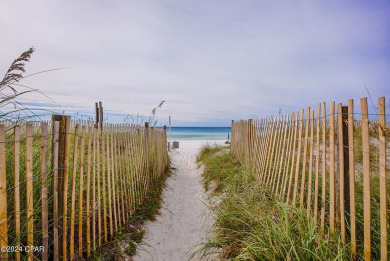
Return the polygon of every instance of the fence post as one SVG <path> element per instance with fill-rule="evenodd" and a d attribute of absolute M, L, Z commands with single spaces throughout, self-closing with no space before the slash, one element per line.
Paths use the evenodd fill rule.
<path fill-rule="evenodd" d="M 348 102 L 348 141 L 349 169 L 348 173 L 349 177 L 349 201 L 350 205 L 349 209 L 350 213 L 350 236 L 351 252 L 352 260 L 356 260 L 357 245 L 356 240 L 356 205 L 355 200 L 356 202 L 355 195 L 355 177 L 354 154 L 354 102 L 352 98 Z"/>
<path fill-rule="evenodd" d="M 59 222 L 58 233 L 59 238 L 62 234 L 62 240 L 59 241 L 59 250 L 62 255 L 64 259 L 66 259 L 67 251 L 67 246 L 66 242 L 67 238 L 67 233 L 66 229 L 67 225 L 67 199 L 68 181 L 69 149 L 69 141 L 70 121 L 71 117 L 62 115 L 52 115 L 53 129 L 54 134 L 54 122 L 57 121 L 59 122 L 58 157 L 58 202 L 58 217 L 61 218 L 62 216 L 62 222 Z M 52 155 L 55 155 L 54 151 L 52 151 Z M 54 146 L 51 147 L 54 149 Z M 52 160 L 54 161 L 54 157 Z"/>
<path fill-rule="evenodd" d="M 346 236 L 345 215 L 345 211 L 349 211 L 350 208 L 349 203 L 349 190 L 349 152 L 348 123 L 347 125 L 348 117 L 348 107 L 344 106 L 340 103 L 338 105 L 338 132 L 339 154 L 339 167 L 338 186 L 338 193 L 340 221 L 341 233 L 341 240 L 342 244 L 346 244 Z"/>
<path fill-rule="evenodd" d="M 349 132 L 348 127 L 353 128 L 353 125 L 351 126 L 348 125 L 348 106 L 342 106 L 342 111 L 343 133 L 343 143 L 344 165 L 344 193 L 345 209 L 349 215 L 350 211 L 350 189 L 349 164 L 349 141 L 348 134 Z"/>
<path fill-rule="evenodd" d="M 103 108 L 102 103 L 103 102 L 99 101 L 99 120 L 100 120 L 99 122 L 100 126 L 99 126 L 101 131 L 103 131 Z"/>
<path fill-rule="evenodd" d="M 99 110 L 99 106 L 98 102 L 95 102 L 95 111 L 96 117 L 94 127 L 95 128 L 97 129 L 98 127 L 100 115 Z"/>
<path fill-rule="evenodd" d="M 145 122 L 145 142 L 147 146 L 149 139 L 149 122 Z"/>

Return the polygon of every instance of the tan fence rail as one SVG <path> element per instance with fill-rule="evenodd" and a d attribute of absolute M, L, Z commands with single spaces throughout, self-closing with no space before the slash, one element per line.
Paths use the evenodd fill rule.
<path fill-rule="evenodd" d="M 132 124 L 104 124 L 103 130 L 94 128 L 92 122 L 71 121 L 69 116 L 53 115 L 52 121 L 28 123 L 14 126 L 0 123 L 0 258 L 12 260 L 28 259 L 33 260 L 73 260 L 79 257 L 88 258 L 94 250 L 110 240 L 143 201 L 152 180 L 164 174 L 169 163 L 166 145 L 166 131 Z"/>
<path fill-rule="evenodd" d="M 353 259 L 378 260 L 388 260 L 389 254 L 388 246 L 389 242 L 388 226 L 390 189 L 386 185 L 389 181 L 389 148 L 390 130 L 386 122 L 385 97 L 378 99 L 377 110 L 369 116 L 366 97 L 360 100 L 360 113 L 355 113 L 353 100 L 348 100 L 348 106 L 331 102 L 329 112 L 325 103 L 318 104 L 317 110 L 305 109 L 287 116 L 280 116 L 263 119 L 232 122 L 232 134 L 231 151 L 270 191 L 282 200 L 302 208 L 320 229 L 325 237 L 329 233 L 339 235 L 343 244 L 349 244 L 351 253 Z"/>

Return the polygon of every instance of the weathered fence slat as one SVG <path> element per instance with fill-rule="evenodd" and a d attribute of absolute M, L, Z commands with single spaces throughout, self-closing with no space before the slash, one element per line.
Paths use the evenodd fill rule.
<path fill-rule="evenodd" d="M 369 146 L 369 130 L 368 113 L 367 98 L 362 98 L 361 101 L 362 128 L 362 143 L 363 165 L 363 191 L 364 213 L 364 257 L 366 261 L 371 259 L 371 214 L 370 205 L 371 207 L 370 200 L 370 162 L 369 155 L 370 151 Z"/>
<path fill-rule="evenodd" d="M 27 123 L 26 126 L 26 191 L 27 213 L 27 246 L 34 246 L 34 236 L 33 232 L 34 228 L 34 217 L 33 188 L 33 132 L 33 127 L 31 123 Z M 33 259 L 33 251 L 28 251 L 28 259 L 31 260 Z"/>
<path fill-rule="evenodd" d="M 340 218 L 341 238 L 342 244 L 345 244 L 346 242 L 345 213 L 345 180 L 344 165 L 347 161 L 344 156 L 344 127 L 343 110 L 342 105 L 343 104 L 339 103 L 337 109 L 337 120 L 338 128 L 337 132 L 338 134 L 338 138 L 339 170 L 339 176 L 338 174 L 339 180 L 339 208 Z"/>
<path fill-rule="evenodd" d="M 54 195 L 54 204 L 53 202 L 54 208 L 53 219 L 54 225 L 53 224 L 54 245 L 54 252 L 53 254 L 54 260 L 59 260 L 60 243 L 59 242 L 59 186 L 59 179 L 58 175 L 59 159 L 59 125 L 60 125 L 59 121 L 55 121 L 53 125 L 53 140 L 52 144 L 53 166 L 53 173 Z"/>
<path fill-rule="evenodd" d="M 307 208 L 307 216 L 310 217 L 311 209 L 312 188 L 313 165 L 313 161 L 314 143 L 314 119 L 315 113 L 314 115 L 314 110 L 311 111 L 310 128 L 310 133 L 309 162 L 309 172 L 307 193 L 307 200 L 306 204 Z"/>
<path fill-rule="evenodd" d="M 6 176 L 6 153 L 5 132 L 5 128 L 4 124 L 0 124 L 0 248 L 8 246 L 8 235 L 7 212 L 7 197 Z M 0 258 L 8 259 L 8 251 L 0 251 Z"/>
<path fill-rule="evenodd" d="M 70 250 L 70 254 L 69 256 L 70 260 L 74 260 L 74 246 L 75 230 L 74 225 L 75 227 L 75 212 L 76 190 L 77 167 L 78 153 L 78 133 L 79 125 L 77 124 L 76 123 L 74 135 L 73 154 L 73 163 L 72 178 L 71 199 L 71 207 L 70 228 L 70 244 L 69 242 Z"/>
<path fill-rule="evenodd" d="M 301 158 L 302 137 L 303 125 L 303 120 L 304 112 L 303 108 L 300 112 L 299 121 L 299 128 L 298 141 L 298 145 L 297 156 L 295 166 L 296 166 L 295 171 L 294 185 L 293 196 L 292 204 L 294 205 L 296 204 L 296 200 L 298 188 L 299 178 L 299 170 Z"/>
<path fill-rule="evenodd" d="M 388 238 L 387 215 L 387 200 L 386 167 L 386 137 L 384 131 L 385 126 L 386 128 L 385 107 L 385 97 L 378 98 L 378 124 L 379 146 L 379 161 L 380 193 L 380 233 L 381 255 L 381 260 L 388 260 L 388 248 L 387 243 Z"/>
<path fill-rule="evenodd" d="M 104 242 L 105 244 L 108 240 L 108 232 L 107 225 L 108 227 L 107 216 L 107 212 L 106 191 L 106 185 L 107 177 L 106 166 L 107 162 L 106 157 L 109 155 L 106 155 L 106 133 L 102 132 L 101 135 L 102 142 L 101 145 L 101 154 L 102 170 L 101 174 L 102 190 L 102 196 L 103 216 L 103 224 L 104 238 Z M 106 130 L 106 126 L 104 124 L 104 130 Z"/>
<path fill-rule="evenodd" d="M 298 131 L 297 132 L 298 126 L 298 113 L 295 114 L 294 124 L 294 128 L 292 142 L 292 153 L 290 163 L 291 166 L 289 176 L 288 189 L 286 199 L 287 204 L 289 202 L 291 189 L 293 176 L 294 164 L 295 156 L 296 152 L 297 140 L 296 136 Z"/>
<path fill-rule="evenodd" d="M 78 240 L 79 238 L 78 245 L 79 249 L 78 250 L 78 255 L 81 259 L 83 251 L 83 202 L 84 176 L 84 164 L 85 142 L 85 138 L 86 126 L 82 126 L 81 138 L 80 151 L 80 160 L 79 181 L 79 199 L 78 212 L 79 216 L 78 223 Z"/>
<path fill-rule="evenodd" d="M 351 98 L 348 102 L 348 141 L 349 157 L 349 161 L 350 195 L 350 231 L 351 249 L 352 259 L 356 260 L 357 245 L 356 240 L 356 210 L 355 187 L 355 174 L 354 151 L 354 103 Z"/>
<path fill-rule="evenodd" d="M 320 129 L 321 119 L 321 104 L 319 103 L 317 107 L 317 111 L 316 130 L 316 153 L 315 158 L 316 162 L 315 173 L 315 179 L 314 200 L 314 212 L 313 216 L 314 220 L 314 224 L 317 225 L 318 217 L 318 205 L 319 185 L 319 179 L 320 159 L 320 133 L 321 127 Z"/>
<path fill-rule="evenodd" d="M 15 229 L 16 241 L 15 246 L 20 247 L 21 218 L 20 205 L 20 126 L 16 125 L 18 126 L 14 126 L 14 205 L 15 225 Z M 20 261 L 20 253 L 18 250 L 15 254 L 15 259 Z M 42 197 L 42 204 L 45 205 L 44 203 L 43 194 Z M 44 184 L 41 185 L 44 187 Z M 47 251 L 47 248 L 44 249 Z"/>
<path fill-rule="evenodd" d="M 322 105 L 322 157 L 322 161 L 321 159 L 322 167 L 322 182 L 321 207 L 321 229 L 324 234 L 325 218 L 326 197 L 326 109 L 325 102 L 323 102 Z"/>
<path fill-rule="evenodd" d="M 90 212 L 91 208 L 90 203 L 91 183 L 91 161 L 93 160 L 92 155 L 92 143 L 93 129 L 90 125 L 88 128 L 88 141 L 87 139 L 88 144 L 87 151 L 88 149 L 87 156 L 87 178 L 86 199 L 86 222 L 87 252 L 87 256 L 88 258 L 91 254 L 91 221 Z"/>
<path fill-rule="evenodd" d="M 306 111 L 305 130 L 304 144 L 303 157 L 302 169 L 301 182 L 300 201 L 300 207 L 303 208 L 304 208 L 304 196 L 305 188 L 306 174 L 307 154 L 308 139 L 309 129 L 309 124 L 311 111 L 309 106 Z"/>
<path fill-rule="evenodd" d="M 49 256 L 48 257 L 49 245 L 49 221 L 48 214 L 49 216 L 48 201 L 48 196 L 47 179 L 48 175 L 47 170 L 47 135 L 48 127 L 47 123 L 42 122 L 41 125 L 41 170 L 42 185 L 41 189 L 42 207 L 42 245 L 44 249 L 42 256 L 42 260 L 48 260 Z"/>
<path fill-rule="evenodd" d="M 330 104 L 330 113 L 329 118 L 330 116 L 329 133 L 330 131 L 329 137 L 330 141 L 329 150 L 329 156 L 330 160 L 329 167 L 329 202 L 330 200 L 329 207 L 329 212 L 330 232 L 334 234 L 335 228 L 335 119 L 334 121 L 335 113 L 335 102 L 332 101 Z"/>

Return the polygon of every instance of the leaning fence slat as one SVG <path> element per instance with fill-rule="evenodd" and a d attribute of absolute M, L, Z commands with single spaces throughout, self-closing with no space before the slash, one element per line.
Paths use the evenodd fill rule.
<path fill-rule="evenodd" d="M 107 168 L 107 187 L 108 199 L 109 215 L 110 233 L 110 237 L 114 236 L 113 235 L 113 222 L 112 203 L 111 196 L 114 191 L 112 190 L 114 190 L 112 186 L 114 184 L 113 182 L 111 186 L 111 174 L 112 176 L 111 170 L 110 157 L 112 157 L 112 155 L 110 155 L 110 145 L 111 147 L 110 136 L 111 136 L 109 132 L 108 126 L 106 126 L 106 133 L 105 137 L 107 141 L 106 142 L 106 148 Z M 114 212 L 115 210 L 115 204 L 114 206 Z M 114 200 L 115 202 L 115 198 L 114 196 Z"/>
<path fill-rule="evenodd" d="M 14 130 L 14 205 L 15 225 L 15 229 L 16 241 L 15 246 L 19 248 L 20 246 L 20 239 L 21 224 L 20 201 L 20 127 L 15 125 Z M 15 258 L 16 260 L 20 260 L 20 253 L 18 250 L 15 254 Z M 47 251 L 47 248 L 44 249 Z M 47 196 L 46 194 L 46 198 L 47 200 Z"/>
<path fill-rule="evenodd" d="M 321 160 L 322 166 L 322 192 L 321 197 L 322 195 L 321 202 L 321 229 L 323 234 L 324 232 L 325 219 L 326 195 L 326 109 L 325 102 L 323 102 L 322 105 L 322 162 Z"/>
<path fill-rule="evenodd" d="M 288 162 L 290 143 L 291 129 L 291 118 L 289 115 L 287 118 L 286 130 L 285 145 L 285 153 L 281 155 L 284 155 L 284 159 L 281 165 L 281 172 L 282 178 L 278 195 L 279 198 L 284 196 L 284 193 L 286 180 L 287 174 L 286 176 L 286 171 L 288 168 Z"/>
<path fill-rule="evenodd" d="M 300 201 L 300 207 L 303 208 L 304 208 L 304 200 L 305 184 L 306 176 L 307 154 L 308 140 L 309 128 L 309 124 L 311 112 L 311 110 L 309 106 L 306 113 L 305 128 L 304 146 L 303 157 L 302 169 L 301 182 Z"/>
<path fill-rule="evenodd" d="M 106 147 L 106 136 L 104 131 L 101 135 L 102 139 L 101 151 L 102 169 L 101 175 L 102 185 L 102 190 L 103 218 L 103 224 L 104 238 L 104 242 L 108 242 L 108 231 L 107 226 L 108 228 L 107 217 L 107 205 L 106 198 L 107 200 L 106 193 L 106 182 L 107 178 L 106 171 L 106 164 L 107 162 L 106 157 L 107 157 L 105 149 Z M 104 130 L 107 130 L 106 126 L 104 124 Z"/>
<path fill-rule="evenodd" d="M 369 152 L 370 154 L 369 147 L 369 129 L 368 115 L 367 98 L 361 98 L 361 106 L 362 128 L 362 137 L 363 171 L 363 189 L 364 217 L 364 256 L 365 260 L 371 260 L 371 221 L 370 198 L 370 165 Z"/>
<path fill-rule="evenodd" d="M 121 218 L 122 212 L 123 212 L 122 203 L 123 198 L 122 197 L 123 193 L 122 182 L 121 178 L 118 172 L 117 173 L 116 163 L 117 153 L 116 149 L 117 129 L 116 125 L 113 126 L 111 152 L 114 156 L 112 162 L 112 173 L 114 173 L 116 192 L 117 201 L 116 203 L 117 211 L 118 229 L 119 229 L 121 225 L 125 223 L 125 220 Z"/>
<path fill-rule="evenodd" d="M 91 172 L 92 144 L 92 131 L 93 129 L 90 125 L 88 128 L 88 143 L 87 164 L 87 178 L 86 199 L 86 215 L 87 221 L 86 225 L 87 249 L 87 256 L 89 257 L 91 254 L 91 231 L 90 233 L 91 227 L 90 206 L 90 201 L 91 181 Z"/>
<path fill-rule="evenodd" d="M 118 156 L 119 161 L 117 161 L 117 170 L 123 181 L 124 195 L 124 203 L 123 214 L 125 215 L 124 220 L 128 219 L 129 213 L 135 209 L 135 202 L 136 204 L 135 195 L 135 188 L 136 184 L 135 175 L 135 166 L 130 170 L 126 171 L 127 167 L 134 162 L 134 157 L 130 157 L 128 146 L 129 146 L 130 133 L 118 134 L 119 141 L 115 148 L 118 153 L 119 157 Z M 121 147 L 123 147 L 125 158 L 126 156 L 129 160 L 124 164 L 121 157 L 122 153 L 120 153 Z M 137 149 L 134 147 L 134 151 Z"/>
<path fill-rule="evenodd" d="M 350 189 L 350 239 L 352 259 L 356 260 L 357 245 L 356 238 L 356 211 L 355 188 L 355 175 L 354 152 L 354 103 L 351 98 L 348 102 L 348 136 L 349 158 L 349 167 Z"/>
<path fill-rule="evenodd" d="M 33 214 L 34 210 L 33 199 L 33 127 L 31 123 L 27 123 L 26 126 L 26 184 L 27 190 L 26 194 L 27 210 L 27 246 L 33 246 L 34 244 L 33 228 L 34 224 L 34 218 Z M 28 251 L 28 259 L 31 260 L 33 259 L 33 251 Z"/>
<path fill-rule="evenodd" d="M 294 183 L 293 197 L 292 204 L 295 205 L 296 203 L 297 190 L 298 190 L 299 171 L 301 156 L 301 147 L 302 137 L 303 121 L 303 117 L 304 111 L 303 108 L 300 112 L 299 125 L 298 143 L 298 147 L 297 154 L 295 174 Z"/>
<path fill-rule="evenodd" d="M 310 138 L 309 157 L 309 170 L 308 187 L 307 204 L 307 216 L 310 217 L 311 209 L 312 185 L 313 165 L 313 160 L 314 140 L 314 116 L 315 118 L 314 110 L 311 111 L 310 128 Z"/>
<path fill-rule="evenodd" d="M 275 186 L 274 186 L 277 181 L 277 176 L 278 164 L 280 164 L 280 156 L 281 150 L 280 148 L 282 144 L 283 139 L 282 138 L 282 134 L 283 134 L 282 130 L 284 125 L 284 117 L 279 117 L 278 124 L 279 122 L 279 126 L 277 130 L 277 141 L 274 159 L 275 159 L 273 165 L 271 173 L 270 184 L 270 190 L 274 193 Z"/>
<path fill-rule="evenodd" d="M 114 160 L 116 156 L 113 152 L 114 152 L 113 148 L 114 140 L 114 130 L 112 126 L 110 128 L 110 136 L 109 141 L 110 139 L 110 146 L 109 148 L 111 155 L 110 167 L 112 184 L 113 191 L 112 189 L 113 205 L 114 218 L 115 232 L 119 231 L 118 230 L 118 227 L 121 225 L 120 218 L 118 218 L 119 212 L 120 211 L 119 206 L 119 193 L 117 183 L 118 182 L 117 175 L 114 170 Z"/>
<path fill-rule="evenodd" d="M 279 117 L 278 120 L 278 126 L 276 129 L 276 135 L 275 146 L 276 144 L 274 155 L 272 158 L 274 163 L 272 163 L 272 167 L 270 171 L 269 187 L 272 192 L 273 188 L 273 185 L 275 181 L 276 177 L 277 163 L 277 159 L 281 158 L 280 157 L 279 155 L 280 153 L 280 149 L 282 138 L 282 132 L 281 130 L 283 126 L 283 121 L 282 117 Z"/>
<path fill-rule="evenodd" d="M 387 242 L 388 238 L 387 217 L 387 205 L 386 168 L 386 137 L 384 131 L 385 126 L 386 128 L 385 109 L 385 97 L 378 98 L 378 123 L 379 145 L 379 160 L 380 192 L 380 224 L 381 260 L 388 260 L 388 249 Z"/>
<path fill-rule="evenodd" d="M 290 170 L 289 176 L 288 189 L 286 199 L 287 204 L 289 202 L 291 189 L 293 176 L 294 166 L 295 155 L 296 153 L 297 139 L 296 134 L 297 136 L 298 122 L 298 113 L 296 113 L 295 116 L 294 122 L 294 126 L 293 137 L 291 141 L 292 145 L 292 152 L 290 164 L 291 165 Z"/>
<path fill-rule="evenodd" d="M 266 183 L 268 176 L 268 169 L 272 147 L 272 142 L 274 135 L 274 130 L 275 124 L 273 119 L 271 116 L 270 122 L 270 126 L 271 124 L 268 140 L 267 145 L 266 147 L 268 152 L 267 153 L 263 171 L 262 172 L 262 182 L 266 184 Z"/>
<path fill-rule="evenodd" d="M 65 125 L 59 125 L 64 127 L 60 131 L 60 135 L 64 136 L 64 148 L 58 153 L 63 154 L 63 177 L 62 181 L 63 187 L 62 195 L 58 195 L 62 198 L 63 205 L 62 210 L 63 215 L 62 230 L 63 235 L 62 240 L 62 255 L 64 260 L 68 259 L 67 258 L 67 230 L 68 228 L 67 217 L 68 206 L 67 208 L 68 198 L 68 185 L 69 163 L 69 155 L 70 133 L 70 117 L 65 117 L 64 122 L 65 120 Z M 61 159 L 61 154 L 60 157 Z"/>
<path fill-rule="evenodd" d="M 58 169 L 59 165 L 58 161 L 59 157 L 59 121 L 55 121 L 54 123 L 53 130 L 54 135 L 52 144 L 53 144 L 52 152 L 53 160 L 53 175 L 54 197 L 54 211 L 53 215 L 54 219 L 53 223 L 54 223 L 53 227 L 54 245 L 54 251 L 53 256 L 54 260 L 59 260 L 59 234 L 58 236 L 59 230 L 59 205 L 58 207 L 59 190 Z"/>
<path fill-rule="evenodd" d="M 289 132 L 287 144 L 286 163 L 283 171 L 284 173 L 284 180 L 283 187 L 281 191 L 280 196 L 281 200 L 283 200 L 286 194 L 286 190 L 288 182 L 288 180 L 289 174 L 288 176 L 290 163 L 292 152 L 293 141 L 294 129 L 294 114 L 293 112 L 290 116 L 289 125 Z"/>
<path fill-rule="evenodd" d="M 139 188 L 138 173 L 140 172 L 138 164 L 138 160 L 141 153 L 138 145 L 140 141 L 137 143 L 137 138 L 141 139 L 141 135 L 138 131 L 136 136 L 133 132 L 133 136 L 130 133 L 122 135 L 123 143 L 126 148 L 125 152 L 127 156 L 130 160 L 126 162 L 121 159 L 120 166 L 119 164 L 120 171 L 124 177 L 126 191 L 127 195 L 132 195 L 125 201 L 126 205 L 126 219 L 129 219 L 129 214 L 133 212 L 137 208 L 139 195 L 138 194 Z M 135 154 L 134 156 L 130 158 L 131 152 L 131 148 L 135 148 L 133 150 Z M 120 146 L 118 149 L 120 150 Z"/>
<path fill-rule="evenodd" d="M 321 127 L 320 129 L 321 119 L 321 104 L 319 103 L 317 107 L 317 111 L 316 130 L 316 153 L 315 157 L 316 161 L 315 179 L 314 200 L 314 213 L 313 217 L 314 219 L 314 223 L 315 227 L 317 225 L 318 215 L 318 205 L 319 185 L 319 178 L 320 156 L 320 133 Z"/>
<path fill-rule="evenodd" d="M 92 183 L 92 229 L 93 251 L 97 246 L 96 224 L 98 205 L 97 207 L 98 202 L 96 197 L 97 187 L 96 181 L 97 177 L 97 165 L 98 167 L 97 152 L 98 149 L 97 144 L 98 135 L 97 132 L 99 131 L 94 128 L 92 129 L 93 135 L 93 162 Z"/>
<path fill-rule="evenodd" d="M 47 135 L 48 127 L 47 123 L 41 123 L 41 167 L 42 185 L 41 189 L 42 207 L 42 245 L 44 250 L 42 254 L 42 260 L 48 260 L 49 240 L 49 233 L 48 228 L 49 224 L 48 215 L 49 211 L 48 210 L 48 202 L 47 179 Z"/>
<path fill-rule="evenodd" d="M 330 232 L 333 233 L 335 229 L 335 167 L 334 169 L 335 163 L 335 119 L 334 121 L 335 113 L 335 102 L 331 102 L 330 105 L 330 113 L 329 118 L 330 116 L 329 129 L 330 132 L 329 137 L 330 141 L 329 150 L 329 162 L 330 160 L 329 167 L 329 212 L 330 228 Z"/>
<path fill-rule="evenodd" d="M 78 133 L 79 125 L 77 124 L 76 123 L 74 135 L 73 154 L 73 161 L 72 180 L 71 201 L 71 207 L 70 228 L 70 253 L 69 257 L 71 261 L 72 260 L 74 259 L 74 247 L 75 227 L 74 229 L 75 223 L 75 211 L 76 189 L 76 183 L 77 171 L 78 149 Z"/>
<path fill-rule="evenodd" d="M 270 124 L 269 123 L 269 118 L 263 120 L 262 130 L 263 131 L 262 135 L 261 150 L 260 166 L 259 173 L 259 177 L 261 181 L 263 177 L 262 175 L 265 164 L 265 159 L 267 150 L 268 138 Z M 238 124 L 237 124 L 233 126 L 237 126 L 236 128 L 238 128 L 238 126 Z M 233 140 L 232 141 L 233 143 Z"/>
<path fill-rule="evenodd" d="M 6 176 L 6 153 L 5 132 L 5 128 L 4 124 L 0 124 L 0 248 L 7 247 L 8 245 L 8 235 L 7 212 L 7 197 Z M 0 250 L 0 259 L 8 259 L 8 252 Z"/>
<path fill-rule="evenodd" d="M 275 192 L 274 192 L 277 196 L 279 193 L 279 185 L 282 185 L 283 180 L 282 171 L 283 164 L 285 156 L 285 149 L 287 145 L 287 143 L 286 139 L 288 131 L 288 127 L 289 121 L 287 116 L 286 116 L 284 121 L 283 128 L 283 137 L 281 143 L 282 148 L 281 149 L 281 153 L 279 158 L 280 158 L 277 171 L 277 175 Z"/>
<path fill-rule="evenodd" d="M 84 185 L 83 187 L 84 181 L 84 167 L 85 145 L 85 137 L 86 127 L 82 126 L 81 140 L 80 151 L 80 160 L 79 181 L 79 207 L 78 212 L 79 216 L 78 223 L 78 239 L 79 237 L 78 245 L 79 249 L 78 250 L 78 255 L 81 259 L 82 255 L 83 249 L 83 193 Z"/>
<path fill-rule="evenodd" d="M 125 194 L 129 195 L 125 203 L 125 218 L 128 219 L 130 214 L 136 209 L 138 202 L 137 196 L 138 186 L 138 174 L 139 170 L 138 163 L 138 158 L 140 154 L 138 143 L 142 141 L 137 142 L 141 137 L 141 130 L 137 128 L 136 132 L 130 133 L 126 133 L 121 135 L 122 143 L 125 148 L 125 154 L 130 160 L 126 162 L 121 159 L 118 166 L 120 172 L 123 177 L 125 190 Z M 117 146 L 118 151 L 120 151 L 120 147 Z M 130 149 L 133 148 L 133 150 Z"/>
<path fill-rule="evenodd" d="M 97 172 L 96 177 L 97 181 L 97 202 L 98 220 L 98 224 L 97 228 L 98 232 L 97 237 L 98 242 L 97 246 L 101 246 L 102 244 L 102 215 L 101 210 L 102 206 L 101 199 L 101 169 L 100 167 L 102 162 L 101 161 L 101 151 L 100 140 L 101 136 L 101 132 L 100 128 L 97 132 L 97 157 L 96 155 L 97 160 L 96 165 L 97 163 Z"/>
<path fill-rule="evenodd" d="M 254 162 L 254 168 L 253 173 L 256 177 L 257 176 L 259 175 L 258 171 L 259 169 L 260 151 L 260 142 L 261 142 L 259 130 L 259 125 L 260 121 L 258 120 L 254 120 L 254 128 L 253 132 L 254 138 Z M 160 159 L 159 161 L 163 162 L 163 157 L 165 156 L 161 154 L 161 156 L 159 153 L 159 157 L 161 157 L 161 161 Z M 163 140 L 163 136 L 160 136 L 159 141 L 159 146 L 161 146 L 161 137 Z M 166 131 L 164 127 L 164 132 Z M 161 148 L 158 149 L 161 150 Z M 163 171 L 162 169 L 161 172 Z"/>
<path fill-rule="evenodd" d="M 126 191 L 125 189 L 123 177 L 121 172 L 119 172 L 118 167 L 118 160 L 120 153 L 118 153 L 117 148 L 118 144 L 118 140 L 119 136 L 116 128 L 115 127 L 114 138 L 114 142 L 112 150 L 113 150 L 114 155 L 116 155 L 116 157 L 114 159 L 114 166 L 113 171 L 116 175 L 120 184 L 120 192 L 121 196 L 120 201 L 121 204 L 117 204 L 121 206 L 121 210 L 122 211 L 118 212 L 122 214 L 122 225 L 125 221 L 125 199 Z"/>
<path fill-rule="evenodd" d="M 338 132 L 338 142 L 339 146 L 338 150 L 339 158 L 339 201 L 340 219 L 341 235 L 341 239 L 343 246 L 346 242 L 346 238 L 345 215 L 345 206 L 344 197 L 345 193 L 344 188 L 344 154 L 343 139 L 344 141 L 343 128 L 343 116 L 342 105 L 340 102 L 338 105 L 337 117 L 338 129 L 337 134 Z"/>
<path fill-rule="evenodd" d="M 274 171 L 275 167 L 274 168 L 275 163 L 274 159 L 276 159 L 277 158 L 278 146 L 280 138 L 279 137 L 280 133 L 280 129 L 281 117 L 280 116 L 275 119 L 276 121 L 276 128 L 274 131 L 274 140 L 273 140 L 271 153 L 269 165 L 267 173 L 268 177 L 268 179 L 267 184 L 270 190 L 272 185 Z"/>

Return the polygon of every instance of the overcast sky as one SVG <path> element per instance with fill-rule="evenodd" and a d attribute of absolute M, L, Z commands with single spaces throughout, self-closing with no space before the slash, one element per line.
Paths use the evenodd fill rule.
<path fill-rule="evenodd" d="M 390 97 L 390 1 L 273 1 L 182 0 L 152 1 L 145 0 L 85 1 L 26 1 L 0 0 L 0 71 L 2 75 L 17 56 L 33 45 L 36 49 L 27 68 L 27 74 L 49 69 L 64 67 L 68 69 L 41 74 L 23 80 L 23 84 L 36 88 L 53 99 L 56 103 L 41 95 L 26 95 L 23 100 L 26 104 L 72 115 L 76 112 L 80 114 L 93 113 L 95 101 L 102 101 L 109 120 L 121 122 L 126 114 L 149 115 L 152 109 L 162 101 L 167 101 L 158 112 L 159 125 L 167 124 L 167 116 L 171 114 L 174 126 L 229 126 L 231 120 L 258 118 L 278 114 L 279 110 L 288 113 L 325 101 L 347 102 L 351 97 L 356 99 L 367 96 L 366 85 L 375 103 L 380 96 Z"/>

